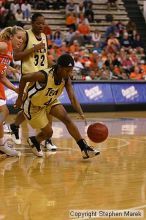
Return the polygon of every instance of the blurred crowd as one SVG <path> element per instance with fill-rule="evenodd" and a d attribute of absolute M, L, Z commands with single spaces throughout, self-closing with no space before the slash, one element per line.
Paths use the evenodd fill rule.
<path fill-rule="evenodd" d="M 135 23 L 130 20 L 126 23 L 112 21 L 103 34 L 94 24 L 95 30 L 91 28 L 92 23 L 96 24 L 94 9 L 94 3 L 90 0 L 82 0 L 77 4 L 72 0 L 45 0 L 31 1 L 15 0 L 13 1 L 0 1 L 0 5 L 1 29 L 7 26 L 20 25 L 24 27 L 25 21 L 29 22 L 31 19 L 31 9 L 39 9 L 43 10 L 47 9 L 60 10 L 64 9 L 65 13 L 64 17 L 66 25 L 66 31 L 62 30 L 61 27 L 57 27 L 55 31 L 52 31 L 49 25 L 49 19 L 46 23 L 44 30 L 48 40 L 48 57 L 53 63 L 63 53 L 68 52 L 74 57 L 75 65 L 72 79 L 91 80 L 134 80 L 146 80 L 146 59 L 142 41 L 136 27 Z M 118 5 L 116 0 L 107 0 L 107 8 L 115 7 L 115 10 L 119 10 Z M 19 68 L 19 63 L 16 62 L 17 68 Z"/>

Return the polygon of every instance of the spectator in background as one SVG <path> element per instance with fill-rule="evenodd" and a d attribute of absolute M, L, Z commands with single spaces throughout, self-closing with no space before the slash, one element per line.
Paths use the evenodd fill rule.
<path fill-rule="evenodd" d="M 28 2 L 27 0 L 25 0 L 25 1 L 21 6 L 21 8 L 23 15 L 24 20 L 26 20 L 30 21 L 31 11 L 31 6 Z"/>
<path fill-rule="evenodd" d="M 107 46 L 109 51 L 111 52 L 115 52 L 119 50 L 120 48 L 120 43 L 118 39 L 116 38 L 114 34 L 110 34 L 109 39 L 107 41 Z"/>
<path fill-rule="evenodd" d="M 98 56 L 98 62 L 97 66 L 99 70 L 101 70 L 104 64 L 104 62 L 102 58 L 102 55 L 100 53 Z"/>
<path fill-rule="evenodd" d="M 63 35 L 60 27 L 58 27 L 60 26 L 56 27 L 56 31 L 52 34 L 52 39 L 54 35 L 56 35 L 57 32 L 58 34 L 61 38 L 63 38 L 62 34 Z"/>
<path fill-rule="evenodd" d="M 84 67 L 80 60 L 80 56 L 79 52 L 75 52 L 74 55 L 74 69 L 78 75 L 79 73 L 80 75 L 81 71 L 85 68 Z"/>
<path fill-rule="evenodd" d="M 132 45 L 133 48 L 143 48 L 143 44 L 141 39 L 140 34 L 136 34 L 134 37 Z"/>
<path fill-rule="evenodd" d="M 83 0 L 83 3 L 86 10 L 88 3 L 93 4 L 92 0 Z"/>
<path fill-rule="evenodd" d="M 65 53 L 68 53 L 69 49 L 66 43 L 67 42 L 62 41 L 62 44 L 60 48 L 59 47 L 60 52 L 60 56 L 61 55 Z"/>
<path fill-rule="evenodd" d="M 121 40 L 121 38 L 123 35 L 124 30 L 126 29 L 125 24 L 123 24 L 120 20 L 116 25 L 116 27 L 114 31 L 115 34 L 118 39 Z"/>
<path fill-rule="evenodd" d="M 112 75 L 110 71 L 110 70 L 105 67 L 102 69 L 102 70 L 101 74 L 99 78 L 101 80 L 111 80 L 112 79 Z"/>
<path fill-rule="evenodd" d="M 51 35 L 52 33 L 52 31 L 48 23 L 45 23 L 44 27 L 43 32 L 47 37 Z"/>
<path fill-rule="evenodd" d="M 70 43 L 72 38 L 75 34 L 74 30 L 71 28 L 69 28 L 66 33 L 65 39 L 64 39 L 67 45 L 69 45 L 69 43 Z"/>
<path fill-rule="evenodd" d="M 56 31 L 53 36 L 52 39 L 52 43 L 53 41 L 54 46 L 59 47 L 63 46 L 62 45 L 62 40 L 60 32 L 58 32 Z"/>
<path fill-rule="evenodd" d="M 90 76 L 91 80 L 98 80 L 99 76 L 98 72 L 98 68 L 97 70 L 91 70 L 90 72 Z"/>
<path fill-rule="evenodd" d="M 117 0 L 107 0 L 107 7 L 109 11 L 112 7 L 115 7 L 117 10 L 118 8 Z"/>
<path fill-rule="evenodd" d="M 66 24 L 67 28 L 72 28 L 74 32 L 76 29 L 77 19 L 76 15 L 72 12 L 71 12 L 67 14 L 66 19 Z"/>
<path fill-rule="evenodd" d="M 92 39 L 91 40 L 93 45 L 95 46 L 97 42 L 100 42 L 101 38 L 101 34 L 99 30 L 97 29 L 95 29 L 92 33 L 91 35 Z"/>
<path fill-rule="evenodd" d="M 89 24 L 88 18 L 85 17 L 83 13 L 82 12 L 79 16 L 78 14 L 77 21 L 77 27 L 78 25 L 78 24 L 82 23 L 84 21 L 88 26 Z"/>
<path fill-rule="evenodd" d="M 90 22 L 94 22 L 94 13 L 92 7 L 93 3 L 91 2 L 87 2 L 85 9 L 85 17 L 88 18 L 89 23 Z"/>
<path fill-rule="evenodd" d="M 93 46 L 93 52 L 95 49 L 98 53 L 99 55 L 102 51 L 102 49 L 100 45 L 100 42 L 96 42 L 95 46 Z"/>
<path fill-rule="evenodd" d="M 65 10 L 67 16 L 68 14 L 73 13 L 77 16 L 77 5 L 75 4 L 73 0 L 70 0 L 68 4 L 67 3 Z"/>
<path fill-rule="evenodd" d="M 137 32 L 137 28 L 135 23 L 133 21 L 129 20 L 126 26 L 126 28 L 128 35 L 131 41 L 132 40 L 133 40 L 134 37 Z"/>
<path fill-rule="evenodd" d="M 98 64 L 99 55 L 97 50 L 93 50 L 93 51 L 90 56 L 91 66 L 91 68 L 95 70 L 96 68 L 97 70 Z"/>
<path fill-rule="evenodd" d="M 130 48 L 128 51 L 129 57 L 130 55 L 130 60 L 131 60 L 133 65 L 140 63 L 140 56 L 139 58 L 137 51 L 136 53 L 136 49 Z"/>
<path fill-rule="evenodd" d="M 72 43 L 76 40 L 78 42 L 79 46 L 83 46 L 84 44 L 84 39 L 83 35 L 81 35 L 79 31 L 75 31 L 75 32 L 71 39 L 69 43 L 69 45 L 74 44 Z"/>
<path fill-rule="evenodd" d="M 18 22 L 22 22 L 23 20 L 23 14 L 21 9 L 18 9 L 15 14 L 15 17 Z"/>
<path fill-rule="evenodd" d="M 112 21 L 111 25 L 107 27 L 107 28 L 104 34 L 103 33 L 103 38 L 106 38 L 106 40 L 111 33 L 115 33 L 115 32 L 117 29 L 115 21 Z"/>
<path fill-rule="evenodd" d="M 69 52 L 73 54 L 76 52 L 79 52 L 79 49 L 80 47 L 77 40 L 74 40 L 73 43 L 69 48 Z"/>
<path fill-rule="evenodd" d="M 124 56 L 121 57 L 121 63 L 122 67 L 128 75 L 131 73 L 133 66 L 133 64 L 129 54 L 125 52 Z"/>
<path fill-rule="evenodd" d="M 130 73 L 129 78 L 135 80 L 140 80 L 144 79 L 144 75 L 142 71 L 142 70 L 139 65 L 135 65 L 134 67 L 134 71 Z"/>
<path fill-rule="evenodd" d="M 78 29 L 76 29 L 80 32 L 79 33 L 83 35 L 84 39 L 84 44 L 90 44 L 91 40 L 90 27 L 90 25 L 86 24 L 85 21 L 83 21 L 78 25 Z"/>
<path fill-rule="evenodd" d="M 128 33 L 125 32 L 123 35 L 122 39 L 121 37 L 121 43 L 120 41 L 121 46 L 128 50 L 131 46 L 132 48 L 132 41 L 129 37 Z"/>
<path fill-rule="evenodd" d="M 80 14 L 84 14 L 85 12 L 85 8 L 83 0 L 79 2 L 77 6 L 77 14 L 79 17 Z"/>
<path fill-rule="evenodd" d="M 52 41 L 51 37 L 52 35 L 52 31 L 49 25 L 47 24 L 49 23 L 45 23 L 44 27 L 43 32 L 46 36 L 47 40 L 48 48 L 50 49 L 52 46 Z"/>
<path fill-rule="evenodd" d="M 20 9 L 20 6 L 17 0 L 13 0 L 15 1 L 10 4 L 10 9 L 13 14 L 16 14 L 17 10 Z"/>

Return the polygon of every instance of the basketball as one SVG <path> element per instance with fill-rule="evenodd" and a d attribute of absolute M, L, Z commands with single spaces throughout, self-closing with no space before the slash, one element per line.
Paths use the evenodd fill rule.
<path fill-rule="evenodd" d="M 108 136 L 108 130 L 107 126 L 101 123 L 94 123 L 90 125 L 89 126 L 87 130 L 87 134 L 90 140 L 96 143 L 98 143 L 102 142 L 106 140 Z"/>

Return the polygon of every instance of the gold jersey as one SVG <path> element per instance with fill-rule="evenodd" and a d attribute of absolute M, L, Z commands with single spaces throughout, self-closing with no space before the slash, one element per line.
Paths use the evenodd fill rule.
<path fill-rule="evenodd" d="M 40 70 L 44 70 L 44 69 L 48 68 L 47 48 L 47 42 L 45 34 L 41 33 L 41 40 L 38 40 L 33 33 L 31 29 L 30 29 L 28 30 L 27 31 L 27 35 L 28 39 L 27 40 L 27 44 L 24 50 L 32 48 L 34 45 L 39 44 L 42 40 L 44 44 L 45 42 L 45 49 L 42 49 L 38 51 L 31 54 L 22 60 L 22 74 L 24 74 L 32 72 L 36 72 Z"/>
<path fill-rule="evenodd" d="M 48 105 L 52 105 L 57 99 L 61 94 L 63 91 L 65 84 L 65 80 L 61 80 L 63 81 L 58 85 L 56 85 L 54 81 L 54 77 L 52 68 L 49 68 L 45 70 L 42 70 L 46 77 L 46 83 L 45 85 L 41 85 L 38 81 L 36 82 L 30 82 L 27 88 L 26 94 L 26 98 L 27 97 L 25 101 L 27 100 L 27 104 L 29 101 L 29 108 L 31 105 L 36 106 L 43 107 Z"/>

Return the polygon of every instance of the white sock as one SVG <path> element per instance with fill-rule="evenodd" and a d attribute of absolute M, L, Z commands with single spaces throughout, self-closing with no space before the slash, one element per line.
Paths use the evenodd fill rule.
<path fill-rule="evenodd" d="M 4 145 L 4 138 L 0 138 L 0 145 Z"/>

